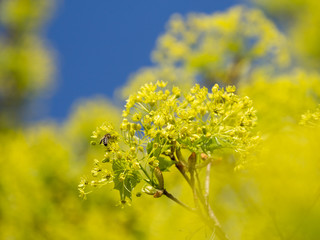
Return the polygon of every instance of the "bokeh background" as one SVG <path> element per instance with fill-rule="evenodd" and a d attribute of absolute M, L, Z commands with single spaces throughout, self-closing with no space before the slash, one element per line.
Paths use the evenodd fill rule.
<path fill-rule="evenodd" d="M 146 195 L 133 199 L 132 207 L 118 208 L 118 195 L 109 186 L 97 189 L 84 201 L 78 197 L 77 186 L 82 176 L 89 175 L 94 159 L 101 156 L 102 149 L 89 146 L 91 132 L 105 121 L 119 124 L 124 100 L 143 83 L 161 79 L 186 90 L 196 82 L 209 87 L 216 83 L 222 85 L 233 84 L 237 86 L 237 93 L 252 99 L 259 118 L 256 130 L 262 137 L 257 150 L 248 155 L 247 164 L 235 172 L 233 163 L 225 161 L 213 167 L 210 201 L 230 239 L 318 239 L 320 234 L 320 190 L 319 117 L 320 77 L 319 73 L 320 3 L 315 0 L 194 1 L 102 1 L 94 2 L 35 0 L 1 0 L 0 6 L 0 239 L 215 239 L 215 233 L 193 215 L 166 199 L 155 199 Z M 188 203 L 192 201 L 191 194 L 173 169 L 167 176 L 166 187 Z"/>

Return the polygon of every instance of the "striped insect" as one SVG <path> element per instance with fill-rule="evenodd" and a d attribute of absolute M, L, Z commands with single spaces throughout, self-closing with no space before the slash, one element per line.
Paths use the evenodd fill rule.
<path fill-rule="evenodd" d="M 104 144 L 102 145 L 107 146 L 109 141 L 109 139 L 111 139 L 112 138 L 110 134 L 108 133 L 109 134 L 105 134 L 101 139 L 99 144 Z"/>

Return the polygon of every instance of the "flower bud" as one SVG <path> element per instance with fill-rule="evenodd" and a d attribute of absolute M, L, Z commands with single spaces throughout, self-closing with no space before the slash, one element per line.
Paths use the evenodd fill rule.
<path fill-rule="evenodd" d="M 141 117 L 141 113 L 135 113 L 132 118 L 132 120 L 136 122 L 140 121 Z"/>
<path fill-rule="evenodd" d="M 102 163 L 105 163 L 110 161 L 110 155 L 107 151 L 104 156 L 104 160 L 103 158 Z"/>
<path fill-rule="evenodd" d="M 164 191 L 162 190 L 157 190 L 155 194 L 153 196 L 154 198 L 158 198 L 162 196 Z"/>
<path fill-rule="evenodd" d="M 94 181 L 91 181 L 90 185 L 94 187 L 97 187 L 98 186 L 98 182 L 93 180 Z"/>
<path fill-rule="evenodd" d="M 134 130 L 138 130 L 137 131 L 141 130 L 141 125 L 139 124 L 135 124 L 134 126 Z"/>
<path fill-rule="evenodd" d="M 162 173 L 159 167 L 155 167 L 157 168 L 154 168 L 154 173 L 158 181 L 158 183 L 159 185 L 158 184 L 159 189 L 162 189 L 160 190 L 164 189 L 164 181 Z"/>
<path fill-rule="evenodd" d="M 157 191 L 155 188 L 149 185 L 145 186 L 142 190 L 142 192 L 147 194 L 150 195 L 154 195 Z"/>
<path fill-rule="evenodd" d="M 119 153 L 118 151 L 116 155 L 117 159 L 122 159 L 122 155 L 123 156 L 121 152 L 119 150 Z"/>
<path fill-rule="evenodd" d="M 132 164 L 132 168 L 136 170 L 139 170 L 140 168 L 140 164 L 137 162 L 135 162 Z"/>
<path fill-rule="evenodd" d="M 125 176 L 124 173 L 121 173 L 119 176 L 119 181 L 122 182 L 125 180 Z"/>
<path fill-rule="evenodd" d="M 93 170 L 92 169 L 91 173 L 93 177 L 97 177 L 99 173 L 97 172 L 99 171 Z"/>
<path fill-rule="evenodd" d="M 136 149 L 135 147 L 131 147 L 130 150 L 131 153 L 133 153 L 137 150 Z"/>

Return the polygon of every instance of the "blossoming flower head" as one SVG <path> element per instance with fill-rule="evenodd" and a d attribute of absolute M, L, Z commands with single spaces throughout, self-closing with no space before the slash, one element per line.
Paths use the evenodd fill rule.
<path fill-rule="evenodd" d="M 185 167 L 187 172 L 195 168 L 200 168 L 203 160 L 199 156 L 203 154 L 210 156 L 219 155 L 223 150 L 232 151 L 243 157 L 255 143 L 257 138 L 251 131 L 256 121 L 255 111 L 249 98 L 235 95 L 235 87 L 231 86 L 220 88 L 217 84 L 213 86 L 210 92 L 206 87 L 201 87 L 198 83 L 183 95 L 177 86 L 167 90 L 165 82 L 159 81 L 158 82 L 145 84 L 138 92 L 130 96 L 125 106 L 124 113 L 125 117 L 120 125 L 121 133 L 117 133 L 111 125 L 104 124 L 93 132 L 92 138 L 97 142 L 107 134 L 110 144 L 99 144 L 105 153 L 103 161 L 95 161 L 95 165 L 92 171 L 92 176 L 97 179 L 91 186 L 98 186 L 110 182 L 114 182 L 114 188 L 119 191 L 121 200 L 131 199 L 133 190 L 142 179 L 153 188 L 158 189 L 163 186 L 159 182 L 154 174 L 169 170 L 172 165 L 188 166 L 188 162 L 183 159 L 188 159 L 188 156 L 183 156 L 182 152 L 188 152 L 194 156 L 193 167 Z M 84 184 L 80 188 L 82 192 Z"/>

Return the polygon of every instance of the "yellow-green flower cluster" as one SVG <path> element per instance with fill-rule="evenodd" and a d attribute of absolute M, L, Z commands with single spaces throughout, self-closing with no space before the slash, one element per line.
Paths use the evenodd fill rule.
<path fill-rule="evenodd" d="M 157 45 L 153 52 L 152 57 L 154 62 L 153 66 L 143 68 L 131 76 L 127 84 L 120 90 L 118 95 L 125 99 L 134 91 L 138 90 L 142 84 L 159 80 L 167 81 L 171 88 L 173 85 L 178 86 L 184 91 L 189 89 L 194 83 L 200 82 L 209 87 L 215 83 L 219 83 L 237 85 L 241 81 L 246 81 L 250 78 L 252 71 L 261 66 L 268 66 L 270 73 L 276 70 L 285 69 L 290 63 L 290 54 L 287 41 L 285 37 L 277 28 L 260 10 L 254 9 L 250 9 L 240 6 L 230 8 L 227 12 L 208 14 L 191 14 L 184 18 L 177 14 L 172 17 L 168 24 L 166 31 L 157 41 Z"/>
<path fill-rule="evenodd" d="M 118 140 L 119 136 L 119 134 L 114 130 L 113 126 L 106 123 L 105 123 L 101 126 L 96 128 L 95 132 L 94 130 L 91 137 L 94 140 L 90 143 L 93 145 L 95 145 L 99 142 L 100 143 L 104 140 L 108 142 L 105 144 L 109 151 L 111 151 L 115 152 L 119 150 Z M 110 136 L 111 137 L 106 136 L 108 133 Z"/>
<path fill-rule="evenodd" d="M 301 117 L 300 125 L 315 126 L 320 126 L 320 106 L 318 106 L 314 112 L 308 111 L 304 114 Z"/>
<path fill-rule="evenodd" d="M 184 161 L 180 151 L 187 151 L 199 156 L 203 154 L 214 157 L 225 151 L 238 153 L 242 157 L 254 146 L 258 137 L 252 134 L 251 130 L 255 124 L 256 120 L 255 110 L 252 106 L 252 101 L 247 97 L 240 97 L 234 93 L 236 89 L 233 85 L 221 89 L 216 83 L 210 91 L 206 88 L 196 84 L 188 93 L 183 95 L 178 87 L 167 88 L 167 83 L 158 80 L 158 82 L 145 84 L 136 94 L 131 95 L 127 101 L 123 114 L 124 119 L 120 125 L 121 135 L 117 134 L 110 125 L 104 124 L 93 132 L 94 144 L 104 145 L 105 152 L 104 159 L 95 161 L 95 165 L 91 173 L 94 178 L 98 177 L 99 181 L 85 182 L 78 185 L 83 196 L 85 185 L 98 186 L 113 181 L 115 189 L 119 190 L 122 202 L 126 202 L 126 198 L 131 199 L 131 193 L 144 174 L 144 179 L 148 184 L 156 189 L 163 186 L 162 181 L 156 180 L 155 172 L 166 171 L 174 164 L 178 165 L 178 161 Z M 107 168 L 111 164 L 112 168 Z"/>
<path fill-rule="evenodd" d="M 236 83 L 239 77 L 245 74 L 251 66 L 257 62 L 266 64 L 273 63 L 279 66 L 286 66 L 289 62 L 289 54 L 285 38 L 271 21 L 268 20 L 260 10 L 250 9 L 238 6 L 230 9 L 227 13 L 216 13 L 211 15 L 199 14 L 191 14 L 185 20 L 179 15 L 174 15 L 168 25 L 166 33 L 159 38 L 157 47 L 153 53 L 153 58 L 159 65 L 170 65 L 183 66 L 187 69 L 195 71 L 201 74 L 206 80 L 210 80 L 211 83 L 217 80 L 228 83 Z"/>
<path fill-rule="evenodd" d="M 125 118 L 122 125 L 128 125 L 130 121 L 140 124 L 144 132 L 139 134 L 145 139 L 153 141 L 158 138 L 163 139 L 159 142 L 160 146 L 164 141 L 168 144 L 174 142 L 178 143 L 184 148 L 197 152 L 211 152 L 216 149 L 227 146 L 239 152 L 245 152 L 248 145 L 252 141 L 250 133 L 251 128 L 255 125 L 256 119 L 255 111 L 253 107 L 250 99 L 246 97 L 242 98 L 234 94 L 235 86 L 228 86 L 225 90 L 216 84 L 212 88 L 210 93 L 206 87 L 201 88 L 197 83 L 186 96 L 181 96 L 181 90 L 177 87 L 173 87 L 171 91 L 165 88 L 166 84 L 162 81 L 155 84 L 147 84 L 143 86 L 137 94 L 131 95 L 127 102 L 123 115 Z"/>
<path fill-rule="evenodd" d="M 91 171 L 91 174 L 94 180 L 88 181 L 87 179 L 83 178 L 78 186 L 81 197 L 85 198 L 87 193 L 86 188 L 88 186 L 94 187 L 101 186 L 112 182 L 116 185 L 113 187 L 119 191 L 122 202 L 125 203 L 125 198 L 131 198 L 131 192 L 136 184 L 140 181 L 139 172 L 140 166 L 138 161 L 137 163 L 137 153 L 140 148 L 133 147 L 133 143 L 130 145 L 130 138 L 128 135 L 128 139 L 121 139 L 126 144 L 131 146 L 129 149 L 120 147 L 120 137 L 118 133 L 114 129 L 112 125 L 105 123 L 102 126 L 98 127 L 93 131 L 91 145 L 102 145 L 104 149 L 104 155 L 101 160 L 95 159 L 94 162 L 94 166 Z M 111 168 L 107 165 L 111 163 Z M 131 137 L 135 139 L 134 134 Z M 133 123 L 129 126 L 135 125 Z M 130 134 L 130 126 L 129 129 L 128 127 Z"/>
<path fill-rule="evenodd" d="M 306 112 L 307 109 L 315 109 L 319 102 L 320 92 L 320 88 L 319 84 L 320 80 L 320 75 L 316 72 L 310 72 L 300 69 L 295 69 L 291 72 L 287 73 L 279 74 L 275 76 L 268 73 L 268 69 L 261 69 L 252 74 L 252 82 L 249 84 L 243 85 L 238 89 L 238 93 L 248 96 L 252 99 L 257 110 L 259 121 L 258 129 L 266 134 L 273 131 L 278 131 L 284 127 L 293 127 L 298 124 L 301 118 L 301 114 Z"/>
<path fill-rule="evenodd" d="M 287 0 L 250 0 L 256 5 L 274 19 L 277 19 L 277 23 L 280 25 L 284 24 L 286 26 L 283 30 L 288 36 L 290 40 L 290 50 L 298 57 L 294 58 L 300 63 L 298 65 L 310 66 L 315 69 L 319 69 L 320 49 L 319 42 L 320 30 L 318 26 L 320 20 L 320 16 L 318 13 L 320 9 L 320 2 L 317 0 L 293 0 L 295 1 Z"/>

